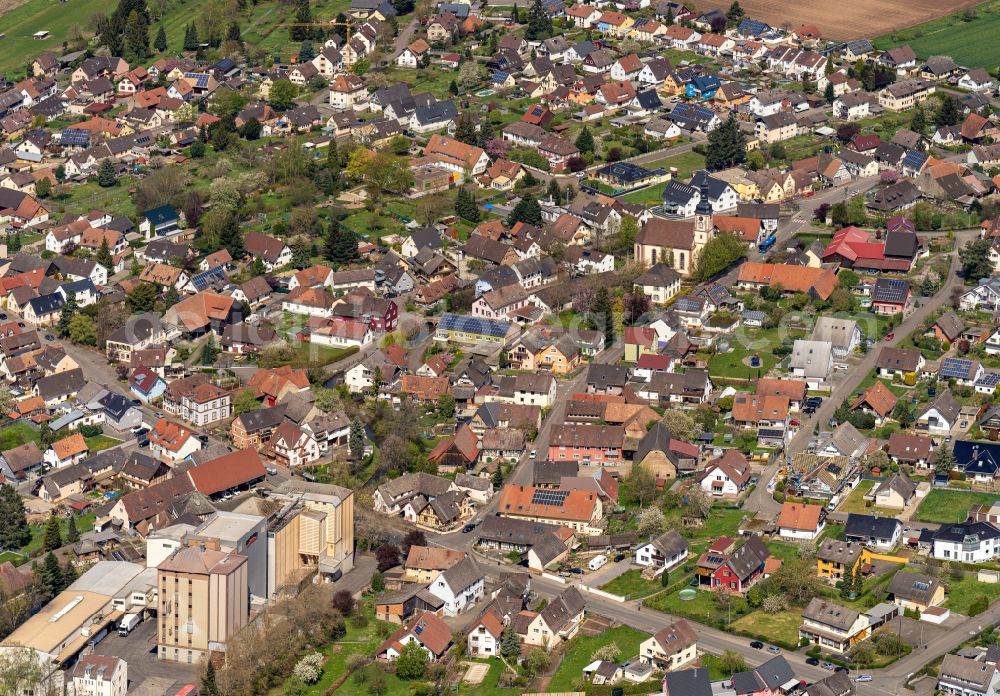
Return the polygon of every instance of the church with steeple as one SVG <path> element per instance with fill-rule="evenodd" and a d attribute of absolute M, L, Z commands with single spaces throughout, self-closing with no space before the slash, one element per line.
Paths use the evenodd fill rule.
<path fill-rule="evenodd" d="M 634 246 L 634 259 L 651 268 L 659 264 L 663 264 L 671 268 L 684 277 L 689 277 L 694 273 L 700 254 L 714 234 L 713 211 L 708 189 L 708 177 L 703 175 L 698 192 L 700 199 L 695 207 L 693 220 L 668 219 L 654 216 L 646 221 L 636 238 Z"/>

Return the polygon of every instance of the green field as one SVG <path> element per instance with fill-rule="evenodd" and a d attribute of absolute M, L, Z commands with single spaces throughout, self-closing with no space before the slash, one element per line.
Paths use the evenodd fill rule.
<path fill-rule="evenodd" d="M 946 607 L 960 614 L 969 615 L 971 606 L 975 600 L 981 596 L 986 596 L 991 604 L 1000 596 L 1000 584 L 979 583 L 973 575 L 965 575 L 960 582 L 950 578 L 947 582 L 947 596 Z"/>
<path fill-rule="evenodd" d="M 39 442 L 39 434 L 37 430 L 25 423 L 17 423 L 4 427 L 0 432 L 0 451 L 4 451 L 15 448 L 31 441 Z"/>
<path fill-rule="evenodd" d="M 95 453 L 120 444 L 122 441 L 103 434 L 101 434 L 91 437 L 85 438 L 88 448 L 91 453 Z"/>
<path fill-rule="evenodd" d="M 945 524 L 962 522 L 966 520 L 970 507 L 982 504 L 991 504 L 998 499 L 1000 495 L 980 492 L 945 490 L 936 489 L 929 492 L 925 499 L 920 504 L 914 516 L 915 520 Z"/>
<path fill-rule="evenodd" d="M 567 645 L 565 654 L 548 687 L 548 692 L 568 692 L 574 690 L 574 683 L 582 678 L 582 669 L 592 661 L 592 656 L 597 649 L 605 645 L 615 643 L 621 651 L 621 660 L 633 658 L 638 655 L 640 645 L 649 635 L 627 626 L 620 626 L 603 632 L 598 636 L 578 636 L 570 641 Z"/>
<path fill-rule="evenodd" d="M 877 48 L 884 49 L 907 43 L 921 60 L 933 55 L 949 55 L 959 64 L 968 67 L 984 67 L 991 71 L 996 67 L 997 61 L 995 38 L 1000 30 L 1000 1 L 994 0 L 975 7 L 976 17 L 970 21 L 963 21 L 963 14 L 953 14 L 877 38 L 875 44 Z"/>
<path fill-rule="evenodd" d="M 752 612 L 733 622 L 732 627 L 736 630 L 748 633 L 759 637 L 763 640 L 788 645 L 794 645 L 798 643 L 798 630 L 802 623 L 801 609 L 789 608 L 777 614 L 769 614 L 761 610 Z"/>
<path fill-rule="evenodd" d="M 646 580 L 642 578 L 640 569 L 631 569 L 600 587 L 604 591 L 634 599 L 645 597 L 663 588 L 659 580 L 653 581 Z"/>

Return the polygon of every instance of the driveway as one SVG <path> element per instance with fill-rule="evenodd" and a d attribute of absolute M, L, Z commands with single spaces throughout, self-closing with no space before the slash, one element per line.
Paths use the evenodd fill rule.
<path fill-rule="evenodd" d="M 158 660 L 156 652 L 156 617 L 148 618 L 133 630 L 128 637 L 120 637 L 115 631 L 95 646 L 93 653 L 99 655 L 116 656 L 126 661 L 128 665 L 129 686 L 135 686 L 148 678 L 167 679 L 173 680 L 173 688 L 178 689 L 185 684 L 198 683 L 200 672 L 199 666 Z"/>

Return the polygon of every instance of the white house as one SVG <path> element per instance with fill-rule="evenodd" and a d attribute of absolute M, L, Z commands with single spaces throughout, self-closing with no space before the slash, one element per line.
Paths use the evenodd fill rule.
<path fill-rule="evenodd" d="M 514 396 L 514 404 L 537 405 L 543 408 L 548 408 L 554 403 L 557 393 L 557 387 L 555 379 L 549 374 L 520 373 L 515 377 Z"/>
<path fill-rule="evenodd" d="M 780 536 L 784 538 L 799 540 L 814 540 L 821 534 L 825 527 L 825 509 L 818 505 L 785 502 L 782 507 L 777 524 Z"/>
<path fill-rule="evenodd" d="M 639 655 L 640 661 L 651 665 L 655 668 L 665 671 L 670 671 L 678 669 L 697 658 L 697 634 L 689 622 L 681 618 L 674 623 L 667 626 L 640 644 Z"/>
<path fill-rule="evenodd" d="M 932 556 L 937 559 L 970 563 L 978 563 L 987 562 L 995 558 L 1000 550 L 1000 530 L 988 522 L 968 522 L 959 524 L 943 525 L 933 536 Z"/>
<path fill-rule="evenodd" d="M 795 376 L 806 380 L 812 388 L 816 388 L 824 384 L 831 374 L 833 364 L 832 345 L 829 341 L 820 341 L 799 339 L 794 342 L 790 363 L 791 373 Z"/>
<path fill-rule="evenodd" d="M 486 612 L 480 619 L 469 628 L 467 637 L 468 649 L 468 654 L 473 657 L 490 657 L 498 655 L 498 648 L 503 628 L 503 624 L 499 617 L 492 610 Z"/>
<path fill-rule="evenodd" d="M 466 558 L 440 574 L 428 588 L 429 592 L 443 601 L 445 614 L 449 616 L 456 616 L 483 597 L 485 588 L 484 574 L 475 561 L 470 557 Z"/>
<path fill-rule="evenodd" d="M 638 546 L 634 553 L 634 560 L 636 564 L 645 567 L 653 567 L 657 569 L 657 573 L 668 571 L 682 563 L 687 559 L 689 553 L 687 540 L 675 529 L 671 529 L 658 537 Z"/>
<path fill-rule="evenodd" d="M 128 687 L 127 662 L 115 656 L 87 655 L 80 658 L 72 670 L 72 692 L 77 696 L 125 696 Z"/>

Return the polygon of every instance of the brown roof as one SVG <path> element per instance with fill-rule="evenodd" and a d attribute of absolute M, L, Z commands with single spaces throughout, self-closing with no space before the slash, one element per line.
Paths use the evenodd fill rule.
<path fill-rule="evenodd" d="M 248 301 L 253 302 L 263 297 L 270 295 L 272 290 L 265 277 L 261 276 L 257 276 L 248 280 L 239 286 Z"/>
<path fill-rule="evenodd" d="M 884 418 L 893 410 L 897 401 L 897 397 L 883 382 L 876 380 L 867 390 L 852 403 L 851 410 L 856 409 L 865 404 L 866 404 L 880 416 Z"/>
<path fill-rule="evenodd" d="M 662 651 L 667 655 L 671 655 L 686 648 L 687 647 L 696 643 L 697 639 L 697 635 L 694 629 L 689 622 L 683 619 L 680 619 L 675 622 L 658 631 L 654 636 Z"/>
<path fill-rule="evenodd" d="M 252 257 L 260 257 L 265 260 L 273 263 L 277 260 L 285 246 L 284 242 L 274 237 L 257 232 L 248 232 L 245 237 L 244 246 L 248 255 Z"/>
<path fill-rule="evenodd" d="M 182 327 L 188 331 L 194 331 L 206 327 L 213 321 L 224 321 L 228 317 L 235 301 L 231 297 L 209 292 L 201 292 L 201 293 L 188 297 L 170 308 L 164 318 L 169 323 Z"/>
<path fill-rule="evenodd" d="M 401 640 L 407 636 L 413 636 L 437 657 L 442 655 L 447 649 L 451 642 L 451 629 L 439 618 L 431 612 L 423 612 L 420 616 L 416 617 L 407 625 L 399 629 L 381 644 L 375 654 L 380 654 L 390 648 L 401 651 L 402 647 Z"/>
<path fill-rule="evenodd" d="M 776 525 L 780 528 L 786 528 L 795 530 L 814 531 L 818 528 L 822 507 L 818 505 L 803 504 L 791 502 L 784 502 Z"/>
<path fill-rule="evenodd" d="M 423 400 L 432 401 L 449 392 L 450 388 L 450 384 L 449 380 L 446 376 L 436 377 L 427 377 L 406 374 L 402 376 L 401 385 L 401 392 L 405 393 L 418 400 Z"/>
<path fill-rule="evenodd" d="M 62 460 L 88 451 L 88 447 L 84 438 L 79 432 L 52 443 L 50 447 L 56 454 L 59 460 Z"/>
<path fill-rule="evenodd" d="M 181 425 L 165 419 L 161 418 L 155 425 L 149 436 L 151 442 L 157 444 L 170 451 L 175 452 L 179 450 L 188 439 L 194 435 L 193 431 Z"/>
<path fill-rule="evenodd" d="M 836 275 L 830 269 L 814 268 L 789 265 L 752 262 L 745 262 L 740 267 L 738 281 L 759 284 L 766 284 L 770 287 L 780 284 L 785 291 L 808 293 L 812 291 L 821 299 L 826 300 L 837 286 Z"/>
<path fill-rule="evenodd" d="M 532 486 L 506 485 L 502 490 L 497 510 L 500 515 L 537 517 L 549 519 L 560 519 L 589 522 L 594 517 L 594 509 L 598 502 L 598 497 L 596 493 L 580 490 L 568 490 L 561 505 L 536 503 L 532 502 L 536 488 Z"/>
<path fill-rule="evenodd" d="M 788 417 L 789 407 L 789 397 L 777 395 L 769 396 L 763 396 L 756 394 L 737 393 L 734 399 L 732 411 L 733 420 L 739 422 L 750 422 L 755 423 L 761 420 L 783 420 Z"/>
<path fill-rule="evenodd" d="M 212 495 L 264 478 L 266 470 L 258 452 L 251 449 L 234 451 L 216 459 L 211 460 L 191 469 L 187 472 L 195 489 L 205 495 Z"/>
<path fill-rule="evenodd" d="M 127 518 L 132 525 L 154 517 L 164 511 L 181 496 L 194 490 L 192 482 L 188 476 L 177 476 L 153 485 L 145 489 L 133 491 L 124 495 L 121 499 Z"/>
<path fill-rule="evenodd" d="M 443 548 L 413 545 L 410 548 L 403 566 L 408 569 L 431 570 L 445 570 L 456 564 L 466 556 L 465 552 Z"/>
<path fill-rule="evenodd" d="M 668 220 L 652 216 L 643 226 L 636 239 L 637 243 L 642 245 L 689 250 L 693 247 L 694 239 L 694 223 L 677 220 Z"/>
<path fill-rule="evenodd" d="M 910 460 L 929 459 L 933 451 L 933 441 L 929 436 L 897 432 L 893 432 L 889 438 L 887 450 L 888 455 L 905 461 Z"/>
<path fill-rule="evenodd" d="M 587 447 L 618 449 L 622 448 L 624 437 L 624 429 L 620 426 L 606 426 L 586 424 L 564 424 L 554 426 L 551 431 L 550 446 Z"/>
<path fill-rule="evenodd" d="M 801 380 L 784 378 L 779 379 L 775 378 L 761 378 L 757 380 L 757 386 L 756 393 L 760 396 L 785 396 L 794 401 L 800 401 L 805 400 L 808 388 L 808 384 L 805 380 Z"/>

